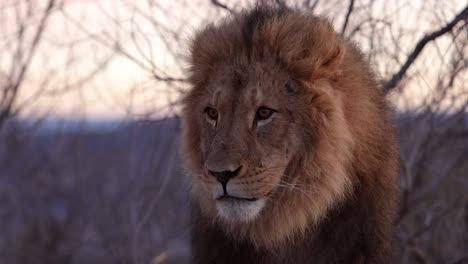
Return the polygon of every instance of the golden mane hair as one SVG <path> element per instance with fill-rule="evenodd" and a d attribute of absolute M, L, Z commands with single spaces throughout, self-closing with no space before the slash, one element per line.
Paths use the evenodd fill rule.
<path fill-rule="evenodd" d="M 235 15 L 217 24 L 210 24 L 197 33 L 191 43 L 189 79 L 192 87 L 184 100 L 183 153 L 191 177 L 192 217 L 193 222 L 192 243 L 195 263 L 309 263 L 310 259 L 315 259 L 317 263 L 389 263 L 391 254 L 392 224 L 395 215 L 397 187 L 396 144 L 388 105 L 373 73 L 363 55 L 353 43 L 337 34 L 328 20 L 305 12 L 264 6 L 258 7 Z M 289 140 L 287 144 L 295 151 L 290 158 L 280 184 L 272 191 L 265 206 L 255 219 L 247 222 L 231 221 L 219 218 L 212 198 L 198 181 L 202 178 L 207 149 L 202 142 L 209 140 L 200 124 L 200 102 L 214 93 L 209 87 L 227 83 L 233 87 L 241 87 L 263 78 L 273 78 L 283 71 L 294 84 L 286 87 L 296 103 L 284 105 L 290 116 L 287 130 Z M 264 95 L 270 93 L 266 88 L 257 88 Z M 270 83 L 280 83 L 279 79 Z"/>

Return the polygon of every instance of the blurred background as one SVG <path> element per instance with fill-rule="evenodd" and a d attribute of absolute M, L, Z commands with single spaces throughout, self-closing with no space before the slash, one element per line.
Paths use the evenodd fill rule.
<path fill-rule="evenodd" d="M 212 0 L 140 0 L 0 0 L 0 263 L 136 263 L 186 263 L 189 252 L 187 189 L 179 156 L 180 98 L 187 91 L 186 70 L 187 45 L 196 29 L 253 5 L 256 1 Z M 398 129 L 400 152 L 401 209 L 397 222 L 396 239 L 398 263 L 468 263 L 468 3 L 464 0 L 338 0 L 266 1 L 330 17 L 338 32 L 358 43 L 379 75 L 382 85 L 395 109 L 394 121 Z"/>

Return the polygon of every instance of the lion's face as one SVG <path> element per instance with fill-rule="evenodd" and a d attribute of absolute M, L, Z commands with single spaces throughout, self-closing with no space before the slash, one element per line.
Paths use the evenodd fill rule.
<path fill-rule="evenodd" d="M 269 201 L 276 187 L 281 185 L 286 168 L 296 150 L 297 142 L 294 131 L 295 125 L 291 107 L 295 99 L 296 83 L 292 82 L 287 73 L 279 68 L 273 68 L 262 63 L 248 67 L 243 72 L 228 66 L 215 72 L 210 80 L 201 91 L 199 95 L 197 109 L 192 109 L 201 136 L 199 146 L 202 158 L 193 181 L 194 188 L 208 196 L 216 209 L 218 215 L 226 220 L 239 221 L 247 221 L 255 218 Z"/>
<path fill-rule="evenodd" d="M 191 43 L 189 78 L 191 88 L 183 102 L 183 130 L 182 141 L 183 153 L 191 183 L 191 196 L 196 212 L 200 211 L 207 220 L 220 224 L 226 232 L 239 237 L 246 237 L 258 246 L 268 246 L 305 231 L 311 223 L 316 223 L 326 215 L 327 211 L 344 198 L 351 191 L 352 179 L 347 172 L 353 157 L 354 141 L 343 106 L 357 104 L 354 96 L 347 96 L 344 88 L 359 79 L 354 74 L 344 75 L 345 71 L 352 72 L 355 65 L 341 65 L 347 60 L 345 42 L 336 35 L 330 23 L 317 17 L 302 14 L 276 15 L 259 11 L 246 19 L 241 13 L 237 19 L 229 20 L 219 25 L 210 25 L 198 33 Z"/>

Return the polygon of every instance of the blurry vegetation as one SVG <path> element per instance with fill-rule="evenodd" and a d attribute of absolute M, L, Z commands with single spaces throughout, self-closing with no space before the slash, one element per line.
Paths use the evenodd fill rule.
<path fill-rule="evenodd" d="M 5 0 L 0 2 L 0 263 L 185 263 L 188 253 L 187 198 L 178 149 L 178 100 L 187 88 L 184 78 L 186 44 L 194 29 L 255 3 L 251 1 L 156 1 Z M 463 1 L 385 1 L 375 0 L 287 1 L 265 1 L 330 16 L 338 32 L 359 43 L 381 78 L 382 86 L 397 109 L 395 117 L 400 143 L 400 161 L 401 209 L 396 232 L 399 263 L 468 263 L 468 73 L 468 10 Z M 105 101 L 108 108 L 125 115 L 119 122 L 97 123 L 87 110 L 91 101 Z M 79 119 L 70 115 L 66 122 L 51 122 L 65 106 L 82 114 Z M 142 80 L 119 81 L 123 75 L 140 76 Z M 163 120 L 154 120 L 162 116 L 173 116 Z M 117 72 L 116 66 L 129 66 Z M 127 88 L 117 93 L 117 86 Z"/>

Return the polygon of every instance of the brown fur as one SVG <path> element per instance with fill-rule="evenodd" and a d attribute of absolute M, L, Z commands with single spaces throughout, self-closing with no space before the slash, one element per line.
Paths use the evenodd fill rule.
<path fill-rule="evenodd" d="M 190 175 L 191 184 L 193 236 L 192 241 L 194 263 L 391 263 L 392 225 L 396 204 L 396 151 L 394 135 L 386 102 L 367 63 L 358 49 L 350 42 L 337 35 L 326 19 L 297 11 L 262 6 L 239 14 L 216 25 L 210 25 L 198 33 L 191 43 L 190 80 L 193 87 L 184 100 L 183 152 Z M 265 206 L 253 220 L 237 221 L 219 217 L 216 208 L 216 201 L 210 193 L 219 183 L 205 170 L 208 166 L 243 165 L 240 175 L 232 179 L 233 190 L 245 197 L 268 197 Z M 273 106 L 277 112 L 270 124 L 257 128 L 254 118 L 256 109 L 264 105 Z M 214 127 L 207 122 L 203 112 L 206 106 L 215 107 L 219 113 L 219 120 Z"/>

